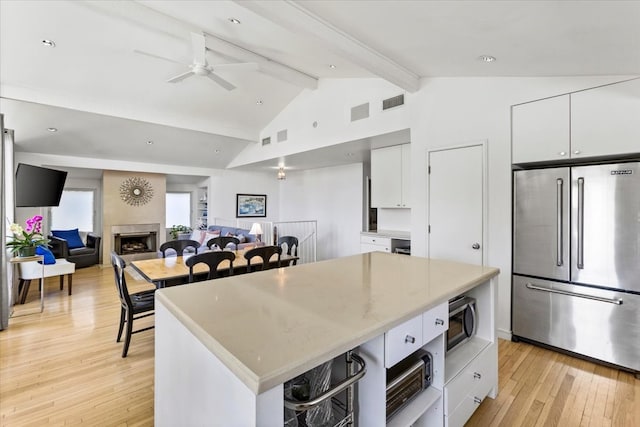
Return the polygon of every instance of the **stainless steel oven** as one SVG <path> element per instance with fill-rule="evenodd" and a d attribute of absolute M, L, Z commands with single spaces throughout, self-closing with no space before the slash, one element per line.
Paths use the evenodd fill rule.
<path fill-rule="evenodd" d="M 476 302 L 474 298 L 463 296 L 449 301 L 449 328 L 447 332 L 447 352 L 449 352 L 469 339 L 475 334 L 477 325 Z"/>

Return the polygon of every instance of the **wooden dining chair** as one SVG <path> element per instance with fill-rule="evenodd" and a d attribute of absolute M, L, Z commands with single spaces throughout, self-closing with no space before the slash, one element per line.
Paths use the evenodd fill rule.
<path fill-rule="evenodd" d="M 297 257 L 299 244 L 297 238 L 293 236 L 283 236 L 278 239 L 278 245 L 283 249 L 283 253 L 285 253 L 283 246 L 287 247 L 286 248 L 286 255 L 293 256 Z M 289 261 L 289 265 L 297 265 L 297 259 Z"/>
<path fill-rule="evenodd" d="M 231 236 L 219 236 L 211 239 L 207 241 L 206 245 L 210 250 L 215 244 L 220 250 L 224 250 L 230 243 L 233 243 L 236 251 L 240 242 L 238 238 Z"/>
<path fill-rule="evenodd" d="M 282 248 L 279 246 L 261 246 L 245 251 L 244 256 L 247 261 L 247 272 L 262 270 L 267 270 L 273 268 L 277 268 L 281 266 L 281 258 Z M 263 263 L 259 266 L 255 265 L 251 266 L 251 260 L 255 257 L 260 257 Z M 271 257 L 277 253 L 277 261 L 271 261 Z"/>
<path fill-rule="evenodd" d="M 175 251 L 177 256 L 182 256 L 184 251 L 191 246 L 193 249 L 193 253 L 197 253 L 198 248 L 200 247 L 200 243 L 196 240 L 184 239 L 177 239 L 168 241 L 162 244 L 159 249 L 162 254 L 163 259 L 167 257 L 167 250 L 171 255 L 172 251 Z"/>
<path fill-rule="evenodd" d="M 209 270 L 206 280 L 214 279 L 219 277 L 218 267 L 220 263 L 226 260 L 230 261 L 229 275 L 233 275 L 233 262 L 235 259 L 235 253 L 228 251 L 207 251 L 190 257 L 185 261 L 185 265 L 189 267 L 189 276 L 188 283 L 194 283 L 194 266 L 200 263 L 208 264 Z"/>
<path fill-rule="evenodd" d="M 121 308 L 119 328 L 116 342 L 120 342 L 125 325 L 126 323 L 125 339 L 122 354 L 123 358 L 127 356 L 129 345 L 133 334 L 145 331 L 154 328 L 154 325 L 133 331 L 133 322 L 135 320 L 154 315 L 154 295 L 155 289 L 143 291 L 135 293 L 129 293 L 126 282 L 125 273 L 126 262 L 112 250 L 111 255 L 111 261 L 114 271 L 116 285 L 120 300 Z"/>

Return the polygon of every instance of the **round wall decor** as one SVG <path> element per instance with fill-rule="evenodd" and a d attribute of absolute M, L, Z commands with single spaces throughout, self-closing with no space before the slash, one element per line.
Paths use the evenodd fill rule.
<path fill-rule="evenodd" d="M 153 188 L 149 182 L 145 179 L 140 177 L 131 177 L 124 180 L 120 186 L 120 196 L 123 201 L 132 206 L 139 206 L 147 203 L 153 198 Z"/>

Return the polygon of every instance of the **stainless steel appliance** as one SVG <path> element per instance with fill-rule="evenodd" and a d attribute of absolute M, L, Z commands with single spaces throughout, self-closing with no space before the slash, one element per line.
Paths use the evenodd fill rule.
<path fill-rule="evenodd" d="M 640 162 L 522 170 L 514 171 L 513 275 L 512 288 L 512 326 L 514 339 L 523 338 L 563 349 L 640 372 Z"/>
<path fill-rule="evenodd" d="M 419 350 L 387 370 L 386 403 L 386 419 L 388 420 L 422 391 L 428 387 L 431 383 L 433 371 L 432 370 L 433 359 L 430 353 L 423 350 Z"/>
<path fill-rule="evenodd" d="M 475 334 L 477 324 L 476 309 L 476 302 L 474 298 L 462 296 L 449 302 L 449 327 L 447 331 L 447 352 L 449 352 L 469 339 Z"/>

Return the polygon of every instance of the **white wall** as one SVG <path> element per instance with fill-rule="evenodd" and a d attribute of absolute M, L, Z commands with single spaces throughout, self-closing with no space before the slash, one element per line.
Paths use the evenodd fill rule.
<path fill-rule="evenodd" d="M 209 180 L 208 213 L 209 223 L 213 224 L 214 218 L 222 218 L 228 220 L 236 219 L 236 194 L 267 194 L 267 218 L 254 218 L 258 221 L 278 221 L 280 217 L 279 186 L 275 171 L 271 173 L 265 172 L 255 172 L 232 170 L 215 170 Z"/>
<path fill-rule="evenodd" d="M 260 160 L 282 156 L 340 143 L 388 133 L 409 128 L 410 115 L 408 113 L 409 99 L 404 106 L 382 112 L 382 100 L 406 92 L 381 79 L 321 79 L 317 91 L 305 90 L 288 105 L 260 134 L 260 139 L 271 137 L 271 144 L 264 146 L 260 144 L 250 144 L 230 163 L 231 167 L 247 164 Z M 370 118 L 350 122 L 351 107 L 370 102 Z M 277 131 L 287 129 L 288 139 L 281 143 L 276 142 Z M 312 126 L 315 121 L 317 126 Z"/>
<path fill-rule="evenodd" d="M 502 337 L 510 336 L 511 282 L 511 176 L 510 105 L 587 88 L 611 82 L 622 81 L 625 77 L 574 77 L 570 78 L 449 78 L 425 79 L 419 92 L 414 95 L 412 112 L 412 190 L 411 231 L 413 255 L 427 256 L 427 150 L 431 148 L 451 146 L 471 141 L 488 140 L 488 249 L 488 265 L 500 268 L 498 326 Z"/>
<path fill-rule="evenodd" d="M 362 225 L 363 183 L 363 165 L 359 163 L 349 165 L 303 171 L 288 171 L 286 180 L 280 182 L 280 203 L 281 221 L 317 220 L 318 233 L 317 244 L 317 259 L 322 260 L 356 254 L 360 252 L 360 233 Z"/>

